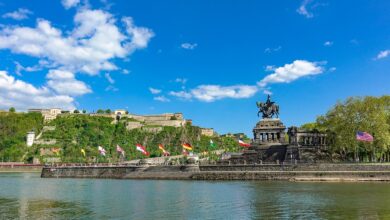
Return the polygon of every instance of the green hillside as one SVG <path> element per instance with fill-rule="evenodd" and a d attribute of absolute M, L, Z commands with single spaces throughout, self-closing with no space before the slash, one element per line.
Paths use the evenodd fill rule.
<path fill-rule="evenodd" d="M 3 161 L 19 161 L 25 159 L 28 151 L 26 144 L 26 133 L 33 130 L 38 133 L 42 129 L 43 125 L 43 119 L 40 113 L 15 113 L 9 112 L 11 113 L 0 113 L 0 159 Z"/>
<path fill-rule="evenodd" d="M 161 131 L 156 133 L 147 131 L 140 129 L 126 130 L 126 121 L 135 119 L 121 119 L 118 123 L 113 123 L 113 118 L 86 115 L 80 114 L 71 114 L 59 117 L 45 125 L 47 126 L 55 126 L 56 130 L 43 132 L 40 140 L 56 140 L 56 144 L 49 145 L 43 144 L 34 144 L 34 147 L 26 148 L 25 141 L 26 132 L 35 129 L 39 133 L 43 125 L 41 116 L 38 114 L 14 114 L 4 114 L 0 126 L 9 126 L 8 133 L 2 135 L 7 138 L 1 142 L 1 155 L 4 155 L 4 161 L 31 161 L 33 157 L 40 157 L 40 150 L 47 148 L 49 153 L 48 157 L 61 157 L 62 162 L 82 162 L 91 161 L 95 159 L 100 162 L 115 161 L 119 160 L 119 155 L 116 151 L 116 144 L 120 145 L 126 152 L 126 160 L 141 158 L 146 157 L 134 148 L 136 144 L 141 144 L 146 147 L 150 153 L 150 157 L 162 156 L 162 152 L 158 148 L 158 144 L 163 144 L 168 151 L 173 155 L 180 155 L 182 151 L 182 143 L 187 142 L 194 146 L 194 152 L 200 152 L 217 150 L 223 148 L 229 151 L 235 151 L 239 150 L 236 139 L 227 137 L 222 138 L 216 137 L 211 138 L 201 135 L 201 131 L 199 127 L 188 125 L 182 128 L 170 127 L 163 127 Z M 104 147 L 107 151 L 106 157 L 100 156 L 97 149 L 98 145 Z M 62 150 L 57 154 L 49 155 L 52 148 L 59 148 Z M 81 149 L 85 149 L 86 153 L 86 157 L 82 156 Z M 210 138 L 216 145 L 210 146 Z M 16 129 L 18 132 L 10 132 Z M 32 122 L 33 118 L 37 121 Z"/>

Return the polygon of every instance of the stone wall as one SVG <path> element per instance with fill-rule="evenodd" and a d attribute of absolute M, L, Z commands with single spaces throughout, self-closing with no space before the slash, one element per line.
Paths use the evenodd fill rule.
<path fill-rule="evenodd" d="M 44 178 L 101 178 L 124 179 L 189 179 L 193 173 L 200 171 L 197 166 L 187 165 L 189 166 L 85 166 L 63 167 L 44 167 L 42 170 L 41 177 Z"/>
<path fill-rule="evenodd" d="M 47 145 L 52 145 L 56 144 L 57 141 L 54 139 L 50 139 L 52 140 L 36 140 L 35 139 L 34 144 Z"/>
<path fill-rule="evenodd" d="M 181 127 L 183 127 L 185 125 L 185 121 L 183 120 L 151 120 L 149 121 L 150 120 L 146 121 L 145 122 L 146 125 L 164 126 Z"/>
<path fill-rule="evenodd" d="M 201 128 L 201 135 L 208 136 L 206 137 L 210 137 L 214 136 L 215 133 L 213 128 Z"/>
<path fill-rule="evenodd" d="M 200 165 L 200 171 L 354 171 L 390 171 L 390 164 L 349 164 L 335 163 L 333 164 L 330 163 L 326 164 L 275 164 L 239 165 Z"/>
<path fill-rule="evenodd" d="M 43 132 L 50 131 L 54 131 L 56 128 L 56 126 L 43 126 L 42 131 Z"/>
<path fill-rule="evenodd" d="M 349 172 L 341 171 L 334 171 L 330 172 L 322 171 L 311 171 L 307 172 L 299 171 L 287 171 L 283 172 L 267 171 L 259 172 L 261 171 L 234 172 L 221 172 L 216 171 L 212 172 L 201 172 L 195 173 L 191 177 L 191 179 L 196 180 L 272 180 L 295 181 L 390 181 L 390 171 L 380 171 L 376 172 L 370 171 Z"/>
<path fill-rule="evenodd" d="M 132 121 L 128 121 L 126 127 L 128 130 L 131 130 L 143 127 L 143 125 L 139 122 Z"/>
<path fill-rule="evenodd" d="M 304 165 L 236 165 L 232 166 L 210 165 L 205 165 L 199 166 L 195 165 L 175 166 L 169 165 L 151 166 L 147 165 L 141 166 L 130 165 L 122 166 L 78 166 L 56 167 L 44 167 L 42 171 L 41 177 L 46 178 L 106 178 L 129 179 L 172 179 L 195 180 L 278 180 L 301 181 L 390 181 L 390 164 L 306 164 Z"/>
<path fill-rule="evenodd" d="M 162 131 L 164 129 L 161 127 L 142 127 L 142 130 L 150 133 L 158 133 Z"/>

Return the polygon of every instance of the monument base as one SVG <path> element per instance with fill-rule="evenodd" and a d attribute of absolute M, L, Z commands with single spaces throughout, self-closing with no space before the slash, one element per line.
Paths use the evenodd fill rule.
<path fill-rule="evenodd" d="M 252 144 L 253 145 L 267 145 L 269 146 L 277 144 L 283 144 L 286 142 L 285 139 L 285 130 L 286 128 L 279 118 L 274 119 L 270 118 L 266 118 L 268 119 L 263 119 L 259 121 L 256 125 L 253 130 L 254 138 Z"/>

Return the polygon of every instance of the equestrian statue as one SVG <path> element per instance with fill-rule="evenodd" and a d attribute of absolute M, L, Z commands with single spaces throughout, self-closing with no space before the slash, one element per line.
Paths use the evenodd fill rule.
<path fill-rule="evenodd" d="M 270 118 L 272 118 L 275 114 L 277 119 L 279 116 L 279 106 L 273 102 L 271 100 L 270 95 L 268 95 L 267 100 L 265 103 L 260 102 L 256 102 L 256 104 L 259 109 L 258 113 L 257 114 L 259 118 L 259 114 L 262 113 L 262 117 L 263 119 Z"/>

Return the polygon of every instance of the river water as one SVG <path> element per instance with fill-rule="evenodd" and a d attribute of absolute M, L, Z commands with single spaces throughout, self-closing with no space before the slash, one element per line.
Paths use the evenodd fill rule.
<path fill-rule="evenodd" d="M 39 174 L 29 173 L 9 173 L 0 175 L 0 219 L 276 219 L 390 219 L 390 183 L 316 183 L 240 181 L 222 182 L 218 181 L 176 181 L 154 180 L 113 180 L 91 179 L 40 179 Z"/>

